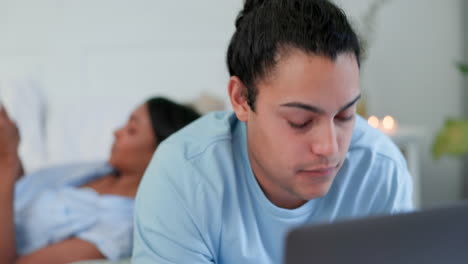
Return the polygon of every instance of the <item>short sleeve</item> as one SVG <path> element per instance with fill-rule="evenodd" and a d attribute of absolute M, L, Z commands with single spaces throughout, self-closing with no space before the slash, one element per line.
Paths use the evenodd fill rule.
<path fill-rule="evenodd" d="M 349 177 L 341 177 L 339 182 L 345 196 L 354 198 L 352 199 L 347 199 L 344 207 L 339 207 L 344 215 L 349 214 L 355 217 L 364 217 L 372 215 L 381 215 L 394 214 L 408 212 L 413 210 L 412 191 L 413 186 L 411 176 L 406 166 L 404 159 L 398 156 L 390 157 L 386 155 L 374 154 L 365 151 L 353 152 L 353 158 L 359 162 L 353 162 L 351 173 L 345 175 Z M 349 161 L 343 166 L 351 166 Z"/>
<path fill-rule="evenodd" d="M 391 213 L 402 213 L 409 212 L 414 210 L 413 191 L 413 183 L 411 174 L 407 168 L 406 163 L 397 164 L 393 170 L 393 174 L 394 184 L 392 184 L 393 191 L 391 192 L 395 193 L 393 203 L 390 209 Z"/>
<path fill-rule="evenodd" d="M 210 206 L 210 191 L 202 189 L 202 185 L 183 160 L 178 158 L 172 159 L 171 151 L 161 145 L 146 172 L 138 190 L 135 207 L 135 219 L 134 248 L 132 258 L 132 263 L 137 264 L 201 263 L 206 264 L 215 262 L 215 243 L 212 239 L 217 223 L 214 210 Z"/>
<path fill-rule="evenodd" d="M 374 195 L 369 195 L 374 198 L 373 208 L 370 210 L 373 212 L 385 214 L 393 214 L 409 212 L 414 210 L 412 194 L 413 194 L 413 187 L 412 178 L 407 168 L 406 163 L 403 158 L 399 159 L 392 159 L 386 156 L 378 155 L 378 162 L 375 163 L 372 174 L 376 180 L 376 184 L 367 186 L 370 191 L 373 187 Z"/>

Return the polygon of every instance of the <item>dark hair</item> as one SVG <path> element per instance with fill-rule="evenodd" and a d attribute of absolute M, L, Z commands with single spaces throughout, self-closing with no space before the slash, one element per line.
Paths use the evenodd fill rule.
<path fill-rule="evenodd" d="M 172 134 L 196 119 L 200 117 L 200 114 L 188 106 L 184 106 L 176 103 L 168 99 L 161 97 L 155 97 L 150 99 L 146 102 L 149 112 L 150 118 L 155 135 L 158 143 L 162 142 L 164 140 Z"/>
<path fill-rule="evenodd" d="M 325 56 L 334 61 L 338 55 L 348 52 L 355 55 L 358 65 L 360 65 L 361 48 L 357 35 L 352 28 L 344 12 L 332 3 L 326 0 L 246 0 L 244 8 L 239 14 L 235 22 L 236 30 L 230 42 L 227 53 L 227 63 L 230 75 L 238 77 L 243 83 L 246 88 L 245 95 L 248 103 L 252 110 L 255 111 L 255 102 L 258 91 L 255 86 L 257 81 L 262 79 L 274 68 L 278 61 L 278 54 L 296 48 L 308 54 Z"/>

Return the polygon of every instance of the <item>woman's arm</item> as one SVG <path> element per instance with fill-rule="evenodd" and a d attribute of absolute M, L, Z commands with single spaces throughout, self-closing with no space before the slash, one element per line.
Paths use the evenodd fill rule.
<path fill-rule="evenodd" d="M 39 263 L 56 264 L 62 264 L 74 262 L 84 260 L 99 259 L 103 259 L 105 258 L 95 245 L 83 240 L 76 238 L 73 238 L 54 244 L 36 251 L 28 255 L 22 256 L 18 258 L 15 262 L 10 262 L 8 263 L 21 264 L 35 264 Z"/>
<path fill-rule="evenodd" d="M 0 224 L 0 263 L 5 264 L 18 264 L 39 263 L 58 264 L 90 259 L 102 259 L 104 257 L 97 247 L 90 243 L 81 239 L 73 238 L 60 242 L 38 250 L 28 255 L 22 256 L 18 256 L 16 252 L 16 248 L 14 218 L 14 187 L 17 180 L 23 173 L 22 165 L 18 155 L 18 148 L 20 139 L 18 129 L 14 123 L 8 116 L 4 108 L 0 108 Z"/>
<path fill-rule="evenodd" d="M 17 172 L 17 168 L 7 166 L 6 164 L 0 164 L 0 180 L 3 182 L 0 185 L 0 235 L 0 263 L 13 263 L 16 258 L 16 250 L 15 231 L 13 211 L 14 187 L 15 181 L 9 179 L 13 179 Z"/>
<path fill-rule="evenodd" d="M 4 109 L 0 107 L 0 224 L 0 263 L 5 264 L 17 264 L 40 263 L 56 264 L 91 259 L 100 259 L 104 258 L 100 251 L 92 244 L 86 241 L 80 239 L 74 238 L 63 241 L 38 250 L 28 255 L 22 256 L 18 256 L 16 252 L 16 248 L 14 218 L 14 187 L 17 180 L 23 173 L 22 165 L 18 155 L 18 147 L 20 139 L 18 129 Z"/>
<path fill-rule="evenodd" d="M 19 131 L 15 123 L 9 118 L 8 114 L 4 108 L 0 106 L 0 166 L 14 165 L 15 175 L 13 175 L 16 180 L 24 174 L 23 166 L 19 157 L 18 150 L 19 145 L 20 141 L 20 136 Z M 3 178 L 10 175 L 0 175 Z M 1 169 L 5 167 L 0 167 Z"/>
<path fill-rule="evenodd" d="M 17 127 L 9 118 L 4 108 L 0 108 L 0 193 L 0 224 L 0 263 L 13 263 L 16 258 L 16 250 L 14 218 L 14 211 L 13 207 L 14 199 L 14 186 L 16 181 L 20 175 L 22 170 L 21 162 L 19 160 L 17 151 L 19 143 L 19 133 Z"/>

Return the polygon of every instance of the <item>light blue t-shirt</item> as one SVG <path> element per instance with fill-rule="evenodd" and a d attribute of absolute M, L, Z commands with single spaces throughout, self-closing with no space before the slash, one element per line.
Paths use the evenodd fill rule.
<path fill-rule="evenodd" d="M 23 255 L 28 254 L 39 249 L 72 237 L 76 237 L 94 244 L 106 258 L 114 260 L 130 256 L 133 242 L 133 217 L 134 199 L 115 195 L 100 195 L 90 188 L 78 188 L 83 184 L 112 172 L 113 170 L 109 165 L 103 162 L 94 162 L 60 166 L 42 170 L 25 176 L 19 180 L 15 186 L 14 212 L 16 241 L 18 254 Z"/>
<path fill-rule="evenodd" d="M 246 125 L 238 120 L 233 113 L 218 112 L 206 116 L 188 126 L 160 145 L 144 176 L 137 195 L 135 209 L 135 228 L 133 264 L 202 263 L 237 264 L 282 263 L 284 240 L 288 230 L 299 225 L 315 223 L 321 223 L 379 214 L 395 213 L 412 210 L 412 183 L 404 158 L 388 137 L 367 125 L 365 120 L 358 116 L 349 151 L 342 167 L 336 177 L 328 194 L 321 198 L 311 200 L 300 207 L 292 210 L 280 208 L 271 203 L 262 191 L 253 174 L 247 154 Z"/>

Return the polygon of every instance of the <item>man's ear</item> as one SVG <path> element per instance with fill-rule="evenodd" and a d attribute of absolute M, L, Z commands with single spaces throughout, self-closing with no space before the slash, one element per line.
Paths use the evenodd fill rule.
<path fill-rule="evenodd" d="M 246 91 L 247 87 L 243 83 L 237 76 L 232 76 L 229 81 L 228 86 L 228 91 L 232 107 L 238 119 L 243 122 L 247 122 L 250 111 L 251 111 L 247 101 L 246 95 Z"/>

